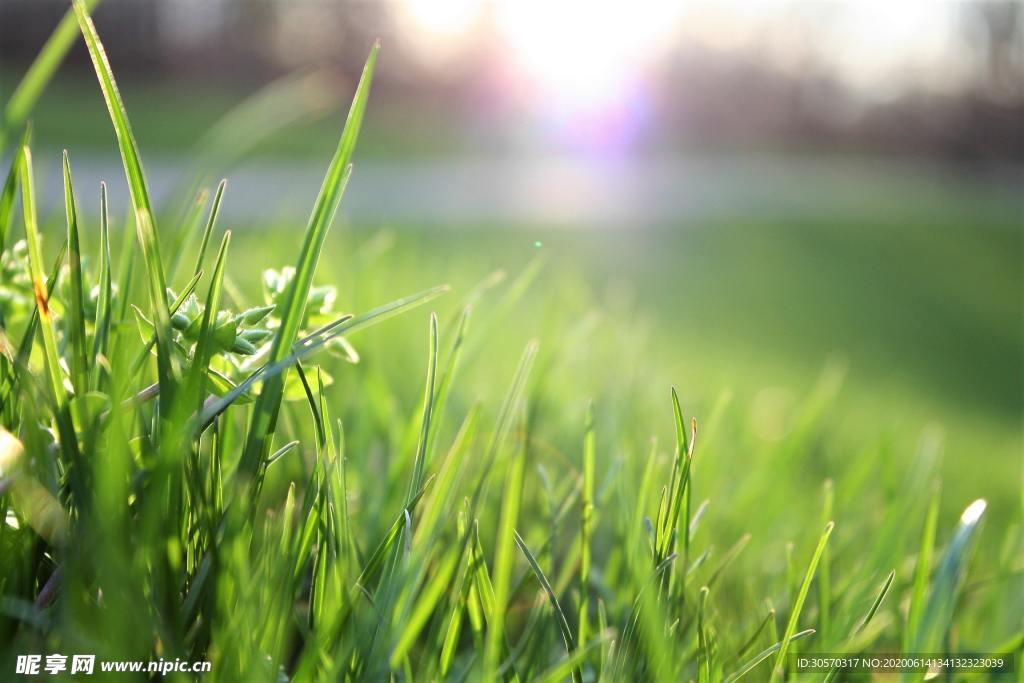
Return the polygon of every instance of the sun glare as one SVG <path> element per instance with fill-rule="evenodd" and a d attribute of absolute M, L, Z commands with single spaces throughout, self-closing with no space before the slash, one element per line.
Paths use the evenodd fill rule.
<path fill-rule="evenodd" d="M 630 2 L 582 0 L 402 0 L 401 25 L 406 29 L 407 37 L 424 60 L 437 66 L 452 62 L 449 58 L 468 45 L 483 26 L 495 38 L 494 47 L 498 62 L 507 67 L 509 95 L 521 102 L 561 138 L 574 145 L 615 147 L 626 141 L 642 126 L 648 93 L 645 89 L 646 67 L 655 62 L 677 30 L 683 7 L 683 0 L 634 0 Z"/>
<path fill-rule="evenodd" d="M 557 100 L 563 105 L 584 108 L 600 108 L 608 105 L 630 90 L 633 80 L 664 45 L 676 23 L 681 3 L 663 0 L 636 0 L 632 2 L 595 2 L 587 0 L 505 0 L 496 7 L 497 29 L 510 50 L 510 58 L 518 67 L 527 83 L 538 90 L 538 94 Z"/>
<path fill-rule="evenodd" d="M 483 14 L 483 6 L 480 0 L 401 0 L 402 10 L 399 14 L 399 20 L 403 25 L 407 37 L 424 58 L 425 62 L 446 62 L 462 48 L 472 31 L 476 29 Z"/>

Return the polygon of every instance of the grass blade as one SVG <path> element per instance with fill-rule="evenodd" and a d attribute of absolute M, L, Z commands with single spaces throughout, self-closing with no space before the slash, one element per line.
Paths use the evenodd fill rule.
<path fill-rule="evenodd" d="M 511 576 L 513 556 L 512 551 L 521 500 L 525 459 L 525 444 L 524 442 L 510 458 L 505 482 L 495 544 L 496 549 L 492 576 L 494 591 L 494 603 L 487 626 L 483 664 L 483 680 L 497 681 L 499 660 L 505 640 L 505 620 L 510 596 Z"/>
<path fill-rule="evenodd" d="M 913 652 L 937 652 L 943 650 L 943 642 L 951 626 L 955 608 L 973 551 L 973 540 L 979 530 L 987 505 L 986 500 L 978 499 L 968 506 L 962 514 L 956 530 L 936 570 L 925 609 L 921 617 L 920 627 L 914 638 Z"/>
<path fill-rule="evenodd" d="M 785 642 L 780 641 L 767 648 L 747 662 L 738 670 L 725 679 L 725 683 L 734 683 L 749 673 L 754 669 L 762 662 L 766 660 L 773 654 L 781 651 Z M 808 629 L 792 634 L 788 639 L 789 642 L 793 642 L 814 634 L 814 629 Z"/>
<path fill-rule="evenodd" d="M 564 612 L 551 585 L 534 556 L 518 532 L 514 531 L 515 542 L 527 560 L 533 572 L 542 586 L 552 607 L 556 624 L 561 634 L 568 655 L 571 659 L 577 649 L 577 645 Z M 582 673 L 578 663 L 572 669 L 572 679 L 577 683 L 582 682 Z"/>
<path fill-rule="evenodd" d="M 187 405 L 185 409 L 190 412 L 198 408 L 205 391 L 205 381 L 215 346 L 213 328 L 220 305 L 226 258 L 232 232 L 227 231 L 224 235 L 219 249 L 205 304 L 200 331 L 193 356 L 187 384 L 186 395 L 192 405 Z"/>
<path fill-rule="evenodd" d="M 170 315 L 166 299 L 166 280 L 159 251 L 154 214 L 137 145 L 126 112 L 104 49 L 91 18 L 84 0 L 71 0 L 109 112 L 120 151 L 135 215 L 137 234 L 147 267 L 157 345 L 158 377 L 162 399 L 160 406 L 163 411 L 170 406 L 176 380 L 170 329 Z"/>
<path fill-rule="evenodd" d="M 4 249 L 7 235 L 11 226 L 11 220 L 18 187 L 18 181 L 20 170 L 22 149 L 29 145 L 31 137 L 31 127 L 26 127 L 21 143 L 13 156 L 3 188 L 0 192 L 0 253 Z"/>
<path fill-rule="evenodd" d="M 86 345 L 85 318 L 85 288 L 82 267 L 78 217 L 71 176 L 69 157 L 66 149 L 63 154 L 63 174 L 67 231 L 69 275 L 71 293 L 67 308 L 68 339 L 71 352 L 70 373 L 76 396 L 84 393 L 88 384 L 88 367 Z"/>
<path fill-rule="evenodd" d="M 109 337 L 111 322 L 112 302 L 111 259 L 109 236 L 107 189 L 105 182 L 100 185 L 100 242 L 98 295 L 93 339 L 92 354 L 94 362 L 90 376 L 90 390 L 99 390 L 102 363 L 96 361 L 108 356 Z"/>
<path fill-rule="evenodd" d="M 771 675 L 771 679 L 773 683 L 782 675 L 789 644 L 793 641 L 801 612 L 817 567 L 834 527 L 834 522 L 829 522 L 826 526 L 812 557 L 791 610 L 787 626 L 781 639 Z"/>
<path fill-rule="evenodd" d="M 285 302 L 279 312 L 281 324 L 274 338 L 267 363 L 273 365 L 279 363 L 290 355 L 304 314 L 306 301 L 325 238 L 339 204 L 351 172 L 350 161 L 364 113 L 379 46 L 375 43 L 365 64 L 337 149 L 329 167 L 309 220 L 303 244 Z M 273 375 L 266 381 L 255 404 L 238 470 L 244 478 L 255 477 L 257 494 L 260 487 L 260 474 L 269 437 L 275 430 L 278 411 L 284 388 L 283 376 Z"/>
<path fill-rule="evenodd" d="M 38 227 L 31 152 L 28 146 L 23 146 L 21 153 L 20 183 L 22 191 L 23 213 L 29 260 L 29 268 L 35 294 L 36 309 L 43 341 L 49 385 L 54 400 L 59 409 L 63 409 L 67 404 L 67 396 L 61 369 L 53 320 L 48 303 L 49 295 L 43 273 L 41 243 Z"/>
<path fill-rule="evenodd" d="M 921 617 L 925 607 L 929 576 L 931 572 L 932 558 L 936 533 L 940 499 L 940 489 L 937 481 L 927 509 L 915 570 L 907 618 L 903 636 L 903 651 L 909 653 L 920 629 Z"/>
<path fill-rule="evenodd" d="M 279 374 L 297 362 L 309 356 L 333 338 L 342 334 L 350 335 L 354 332 L 380 322 L 416 306 L 421 305 L 448 291 L 447 286 L 439 286 L 389 303 L 357 316 L 346 315 L 306 337 L 297 343 L 292 354 L 278 363 L 265 365 L 240 383 L 233 389 L 204 409 L 198 422 L 200 431 L 204 429 L 236 400 L 258 382 Z"/>
<path fill-rule="evenodd" d="M 594 408 L 592 402 L 587 408 L 582 458 L 583 476 L 580 529 L 580 570 L 579 581 L 580 601 L 578 613 L 578 633 L 576 642 L 582 646 L 588 641 L 588 617 L 590 602 L 590 591 L 591 547 L 593 530 L 596 442 L 594 427 Z"/>

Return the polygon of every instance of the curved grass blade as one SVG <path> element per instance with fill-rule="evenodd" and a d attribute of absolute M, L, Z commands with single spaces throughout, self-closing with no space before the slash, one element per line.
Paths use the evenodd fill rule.
<path fill-rule="evenodd" d="M 400 532 L 407 524 L 408 517 L 407 512 L 414 509 L 433 480 L 433 475 L 426 480 L 423 487 L 416 493 L 396 519 L 385 536 L 378 545 L 366 562 L 356 582 L 357 587 L 365 588 L 367 583 L 372 579 L 383 565 L 388 552 L 400 538 Z"/>
<path fill-rule="evenodd" d="M 761 663 L 769 658 L 773 653 L 780 652 L 785 642 L 781 641 L 776 643 L 764 650 L 747 662 L 738 670 L 725 679 L 725 683 L 734 683 L 749 673 Z M 793 634 L 788 638 L 788 642 L 793 642 L 814 634 L 814 629 L 808 629 Z"/>
<path fill-rule="evenodd" d="M 533 572 L 543 588 L 552 607 L 556 624 L 561 634 L 568 657 L 572 658 L 577 649 L 577 644 L 572 632 L 565 614 L 550 583 L 538 563 L 536 559 L 517 530 L 514 530 L 515 542 L 527 560 Z M 572 668 L 572 679 L 577 683 L 582 682 L 582 673 L 578 661 Z"/>
<path fill-rule="evenodd" d="M 751 635 L 737 651 L 732 659 L 737 660 L 745 654 L 754 644 L 759 636 L 768 626 L 770 622 L 774 621 L 776 614 L 774 609 L 770 609 L 768 613 Z"/>
<path fill-rule="evenodd" d="M 878 594 L 864 617 L 854 631 L 854 634 L 861 632 L 871 621 L 887 595 L 895 578 L 895 570 L 891 570 Z"/>
<path fill-rule="evenodd" d="M 862 631 L 870 622 L 873 618 L 887 594 L 895 578 L 895 570 L 891 570 L 868 611 L 852 632 L 849 637 L 851 639 Z M 835 678 L 839 670 L 838 668 L 833 668 L 828 673 L 823 680 L 823 683 L 827 683 Z"/>
<path fill-rule="evenodd" d="M 258 382 L 281 373 L 295 363 L 309 356 L 333 338 L 341 334 L 349 334 L 387 319 L 404 311 L 424 303 L 448 291 L 448 286 L 440 286 L 389 303 L 357 316 L 346 315 L 304 338 L 297 343 L 292 354 L 278 363 L 265 365 L 252 374 L 226 394 L 204 408 L 198 421 L 199 431 L 204 429 L 236 400 Z"/>
<path fill-rule="evenodd" d="M 444 371 L 439 380 L 434 401 L 434 413 L 433 422 L 435 426 L 428 435 L 428 441 L 426 455 L 428 460 L 432 458 L 434 439 L 437 432 L 436 425 L 440 424 L 443 417 L 452 381 L 456 373 L 461 355 L 470 317 L 472 313 L 472 307 L 467 305 L 462 312 Z"/>

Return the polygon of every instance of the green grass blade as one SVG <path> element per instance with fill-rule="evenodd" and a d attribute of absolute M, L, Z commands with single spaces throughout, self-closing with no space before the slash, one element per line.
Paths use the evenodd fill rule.
<path fill-rule="evenodd" d="M 832 599 L 831 576 L 831 565 L 830 550 L 827 545 L 823 552 L 818 577 L 819 634 L 823 643 L 830 643 L 831 631 L 831 603 Z M 822 525 L 826 524 L 833 518 L 834 496 L 834 488 L 831 478 L 824 481 L 823 490 Z"/>
<path fill-rule="evenodd" d="M 473 515 L 482 496 L 487 483 L 489 474 L 511 428 L 514 417 L 525 389 L 526 385 L 539 345 L 536 340 L 532 340 L 526 346 L 518 364 L 513 380 L 500 411 L 497 425 L 488 445 L 482 466 L 483 472 L 478 481 L 470 501 L 469 514 Z"/>
<path fill-rule="evenodd" d="M 426 586 L 418 601 L 407 619 L 390 658 L 390 666 L 396 669 L 406 656 L 430 617 L 445 589 L 449 588 L 449 583 L 461 558 L 460 553 L 452 551 L 446 554 L 439 567 Z"/>
<path fill-rule="evenodd" d="M 577 649 L 577 645 L 565 614 L 551 585 L 536 559 L 518 532 L 514 531 L 515 542 L 527 560 L 531 568 L 544 590 L 551 605 L 557 627 L 561 634 L 568 657 L 572 657 Z M 572 670 L 572 679 L 577 683 L 582 682 L 582 672 L 578 664 Z"/>
<path fill-rule="evenodd" d="M 104 49 L 91 18 L 84 0 L 71 0 L 109 112 L 121 155 L 134 211 L 138 238 L 146 262 L 157 343 L 158 377 L 162 399 L 160 408 L 165 411 L 171 406 L 176 376 L 170 331 L 170 315 L 166 299 L 166 280 L 159 251 L 154 214 L 137 145 L 126 112 Z"/>
<path fill-rule="evenodd" d="M 578 648 L 573 655 L 565 658 L 541 673 L 534 679 L 535 683 L 557 683 L 561 681 L 565 681 L 567 677 L 572 677 L 592 651 L 605 646 L 608 641 L 607 637 L 599 640 L 595 640 L 583 647 Z"/>
<path fill-rule="evenodd" d="M 227 183 L 227 179 L 222 179 L 218 185 L 211 208 L 203 233 L 193 272 L 194 275 L 202 270 L 202 265 L 220 209 Z"/>
<path fill-rule="evenodd" d="M 725 678 L 725 683 L 734 683 L 742 678 L 756 668 L 759 664 L 768 659 L 771 655 L 782 651 L 784 641 L 779 641 L 761 652 L 743 665 L 736 672 Z M 814 629 L 808 629 L 792 634 L 788 639 L 789 642 L 793 642 L 814 634 Z"/>
<path fill-rule="evenodd" d="M 941 559 L 932 582 L 927 603 L 921 618 L 920 627 L 914 638 L 913 652 L 938 652 L 943 650 L 943 643 L 951 626 L 955 608 L 974 548 L 974 538 L 978 533 L 987 505 L 986 500 L 978 499 L 965 509 L 956 530 Z"/>
<path fill-rule="evenodd" d="M 438 321 L 435 313 L 431 313 L 430 319 L 428 341 L 428 357 L 427 376 L 425 384 L 420 434 L 411 476 L 405 500 L 410 500 L 414 492 L 420 488 L 423 477 L 435 397 L 435 381 L 438 357 Z"/>
<path fill-rule="evenodd" d="M 39 324 L 39 308 L 34 307 L 19 346 L 15 364 L 22 366 L 28 363 Z M 64 241 L 52 266 L 45 287 L 47 294 L 46 299 L 47 303 L 50 297 L 59 284 L 62 267 L 68 244 Z"/>
<path fill-rule="evenodd" d="M 0 192 L 0 253 L 4 249 L 6 242 L 6 237 L 10 229 L 14 205 L 16 199 L 18 187 L 18 180 L 20 172 L 22 149 L 29 145 L 31 137 L 31 129 L 27 126 L 21 142 L 13 156 L 3 188 Z"/>
<path fill-rule="evenodd" d="M 888 593 L 895 578 L 895 570 L 891 570 L 883 585 L 868 611 L 855 629 L 854 634 L 859 633 L 871 622 Z"/>
<path fill-rule="evenodd" d="M 226 259 L 232 233 L 228 230 L 224 235 L 219 249 L 206 300 L 200 331 L 190 367 L 186 395 L 194 405 L 185 407 L 189 412 L 199 408 L 205 392 L 205 381 L 215 347 L 213 328 L 220 305 Z"/>
<path fill-rule="evenodd" d="M 88 383 L 88 366 L 86 346 L 85 317 L 85 288 L 82 267 L 78 214 L 74 195 L 69 158 L 66 149 L 63 154 L 63 174 L 67 231 L 69 275 L 70 281 L 70 300 L 67 304 L 68 339 L 71 352 L 70 373 L 76 396 L 85 393 Z"/>
<path fill-rule="evenodd" d="M 785 664 L 785 658 L 788 651 L 790 642 L 794 639 L 800 615 L 818 565 L 832 532 L 834 528 L 834 522 L 829 522 L 826 526 L 809 564 L 795 601 L 792 606 L 787 626 L 782 637 L 771 675 L 771 681 L 773 682 L 779 679 L 783 672 Z"/>
<path fill-rule="evenodd" d="M 111 254 L 110 250 L 107 187 L 105 183 L 100 184 L 100 230 L 98 298 L 94 323 L 94 331 L 92 351 L 93 363 L 90 375 L 90 390 L 99 390 L 102 366 L 98 360 L 109 356 L 109 338 L 111 322 L 112 294 L 111 267 Z"/>
<path fill-rule="evenodd" d="M 888 593 L 891 587 L 895 577 L 895 570 L 891 570 L 881 588 L 865 615 L 858 623 L 848 637 L 848 643 L 858 634 L 871 622 Z M 839 668 L 832 668 L 823 679 L 823 683 L 827 683 L 835 679 L 839 672 Z"/>
<path fill-rule="evenodd" d="M 58 408 L 63 409 L 67 404 L 67 397 L 60 364 L 54 323 L 49 306 L 49 295 L 43 273 L 41 242 L 38 226 L 32 164 L 32 156 L 29 147 L 24 146 L 21 153 L 20 183 L 22 191 L 23 213 L 29 260 L 29 269 L 34 289 L 39 326 L 42 335 L 50 390 Z"/>
<path fill-rule="evenodd" d="M 265 365 L 236 386 L 236 387 L 204 409 L 198 421 L 199 430 L 204 429 L 236 400 L 258 382 L 281 373 L 295 363 L 309 356 L 333 338 L 342 334 L 348 335 L 399 314 L 414 307 L 421 305 L 449 291 L 447 286 L 439 286 L 389 303 L 357 316 L 346 315 L 297 342 L 293 353 L 278 363 Z"/>
<path fill-rule="evenodd" d="M 366 588 L 368 583 L 372 580 L 383 565 L 390 551 L 401 538 L 401 531 L 407 524 L 407 517 L 405 513 L 413 511 L 433 480 L 431 476 L 425 483 L 422 489 L 416 493 L 407 506 L 397 517 L 387 533 L 367 560 L 356 582 L 357 586 Z"/>
<path fill-rule="evenodd" d="M 304 315 L 306 301 L 323 245 L 351 172 L 350 161 L 365 110 L 379 45 L 375 43 L 365 64 L 337 149 L 329 167 L 309 220 L 303 244 L 285 302 L 278 313 L 282 322 L 274 338 L 268 358 L 269 365 L 279 363 L 290 355 Z M 255 477 L 258 493 L 260 473 L 268 439 L 274 431 L 284 386 L 283 377 L 275 374 L 266 381 L 255 404 L 238 471 L 244 477 Z"/>
<path fill-rule="evenodd" d="M 525 444 L 522 444 L 510 458 L 504 488 L 495 544 L 495 556 L 492 577 L 494 589 L 494 605 L 488 622 L 483 659 L 483 680 L 493 681 L 497 680 L 500 657 L 505 640 L 505 623 L 510 594 L 514 539 L 521 501 L 525 460 Z"/>
<path fill-rule="evenodd" d="M 593 532 L 596 439 L 594 429 L 594 407 L 592 402 L 588 406 L 586 415 L 582 457 L 583 478 L 580 527 L 580 566 L 579 583 L 580 601 L 578 613 L 578 632 L 576 642 L 581 646 L 585 644 L 589 636 L 588 625 L 590 602 L 590 590 L 591 548 Z"/>
<path fill-rule="evenodd" d="M 459 365 L 470 318 L 472 313 L 472 307 L 467 305 L 462 312 L 443 373 L 439 379 L 434 404 L 434 416 L 433 421 L 434 427 L 429 434 L 426 455 L 428 459 L 432 459 L 433 455 L 435 438 L 437 431 L 437 425 L 441 424 L 453 380 Z"/>
<path fill-rule="evenodd" d="M 429 563 L 428 560 L 434 552 L 441 531 L 442 513 L 447 509 L 454 495 L 458 476 L 461 472 L 464 459 L 475 434 L 479 412 L 479 406 L 473 406 L 465 418 L 439 471 L 430 496 L 424 502 L 419 524 L 416 528 L 413 545 L 416 550 L 408 565 L 414 569 L 411 578 L 406 581 L 405 590 L 409 597 L 397 610 L 399 624 L 406 623 L 409 604 L 425 578 Z M 457 552 L 461 558 L 465 553 L 460 545 Z M 399 640 L 410 637 L 404 633 L 399 635 Z"/>
<path fill-rule="evenodd" d="M 932 558 L 937 527 L 941 489 L 936 482 L 927 510 L 915 570 L 907 618 L 903 636 L 903 652 L 910 652 L 911 648 L 917 637 L 927 597 L 928 582 L 932 567 Z"/>
<path fill-rule="evenodd" d="M 768 626 L 770 622 L 774 622 L 776 614 L 774 609 L 770 609 L 764 618 L 739 648 L 732 659 L 737 660 L 745 654 L 755 643 L 760 635 Z"/>

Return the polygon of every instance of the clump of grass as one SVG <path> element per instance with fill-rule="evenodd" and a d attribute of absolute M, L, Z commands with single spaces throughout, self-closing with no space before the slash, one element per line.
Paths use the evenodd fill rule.
<path fill-rule="evenodd" d="M 811 418 L 768 469 L 731 473 L 731 478 L 759 477 L 789 497 L 769 510 L 755 496 L 737 496 L 732 522 L 764 529 L 760 516 L 796 519 L 795 560 L 818 538 L 799 583 L 778 568 L 787 538 L 765 538 L 750 559 L 750 535 L 705 531 L 707 502 L 694 506 L 694 495 L 717 494 L 710 465 L 675 388 L 668 406 L 676 436 L 668 458 L 655 443 L 648 452 L 636 431 L 601 410 L 601 397 L 580 416 L 571 412 L 573 455 L 560 463 L 537 434 L 549 412 L 534 375 L 551 371 L 550 355 L 536 369 L 539 343 L 530 341 L 514 371 L 486 364 L 488 385 L 509 384 L 499 411 L 456 397 L 467 344 L 479 359 L 486 337 L 469 331 L 471 313 L 502 278 L 489 276 L 444 325 L 435 313 L 429 317 L 423 400 L 407 423 L 389 410 L 381 376 L 344 365 L 334 371 L 359 408 L 344 411 L 331 399 L 328 348 L 358 363 L 347 337 L 446 293 L 441 285 L 357 313 L 333 313 L 334 288 L 314 284 L 329 230 L 352 170 L 351 159 L 368 98 L 378 46 L 373 46 L 293 265 L 265 273 L 265 299 L 253 301 L 229 284 L 231 232 L 224 232 L 211 264 L 207 258 L 226 184 L 219 184 L 205 222 L 199 201 L 180 225 L 153 207 L 138 147 L 86 2 L 72 3 L 110 113 L 130 190 L 132 237 L 115 259 L 104 185 L 96 240 L 77 206 L 69 156 L 64 156 L 66 224 L 55 260 L 47 261 L 43 240 L 51 235 L 37 220 L 31 134 L 21 136 L 0 199 L 0 509 L 0 630 L 6 643 L 3 666 L 19 653 L 88 651 L 107 659 L 209 659 L 218 680 L 780 680 L 791 675 L 793 650 L 851 652 L 960 648 L 956 608 L 986 588 L 964 583 L 985 503 L 971 504 L 935 568 L 931 560 L 938 533 L 938 496 L 922 502 L 911 485 L 898 515 L 886 517 L 879 533 L 867 510 L 847 505 L 842 478 L 826 487 L 824 533 L 782 464 L 797 462 L 813 431 Z M 68 40 L 65 22 L 12 105 L 5 123 L 19 128 Z M 380 416 L 398 424 L 386 472 L 366 445 Z M 504 311 L 524 295 L 538 270 L 531 264 L 493 308 Z M 184 251 L 198 240 L 190 277 L 182 286 L 173 283 Z M 972 646 L 1022 642 L 1018 634 L 996 633 Z M 386 363 L 399 344 L 364 350 Z M 284 472 L 285 491 L 266 488 L 276 472 Z M 901 540 L 924 527 L 921 543 L 909 549 Z M 168 267 L 160 244 L 178 245 Z M 132 296 L 141 277 L 148 296 Z"/>

